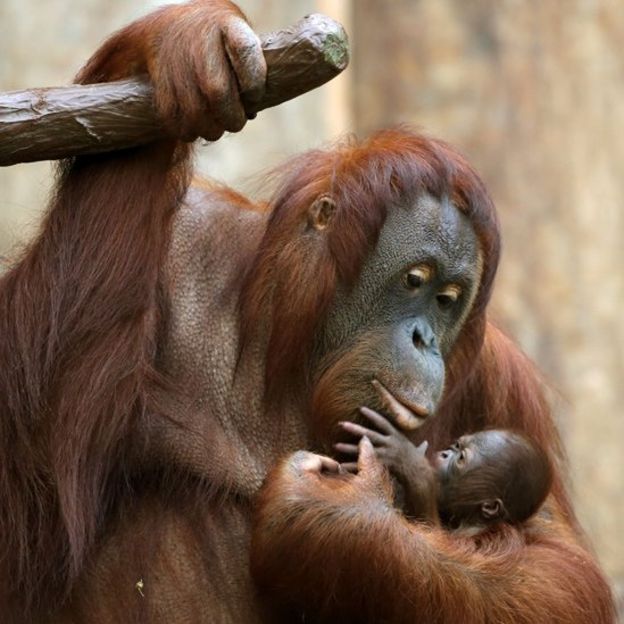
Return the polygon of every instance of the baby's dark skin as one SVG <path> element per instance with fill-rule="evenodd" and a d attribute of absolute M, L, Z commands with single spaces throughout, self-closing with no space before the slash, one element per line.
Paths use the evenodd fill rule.
<path fill-rule="evenodd" d="M 404 493 L 403 510 L 408 517 L 438 525 L 443 524 L 450 527 L 482 527 L 497 522 L 520 523 L 535 513 L 548 494 L 552 480 L 552 470 L 547 454 L 535 443 L 521 434 L 508 430 L 488 430 L 462 436 L 449 447 L 426 458 L 427 441 L 417 447 L 395 426 L 384 415 L 363 406 L 359 411 L 370 423 L 371 427 L 351 422 L 339 423 L 344 431 L 358 438 L 367 437 L 371 442 L 380 461 L 400 483 Z M 334 448 L 342 454 L 358 456 L 358 444 L 338 443 Z M 358 465 L 352 461 L 341 464 L 344 470 L 355 472 Z"/>
<path fill-rule="evenodd" d="M 437 504 L 438 494 L 438 483 L 436 471 L 425 455 L 429 444 L 426 440 L 418 446 L 413 443 L 383 415 L 366 407 L 361 407 L 360 412 L 374 426 L 375 430 L 347 421 L 340 423 L 341 429 L 359 438 L 367 436 L 375 449 L 376 455 L 382 463 L 400 483 L 404 492 L 404 514 L 413 519 L 439 524 Z M 337 443 L 334 448 L 340 453 L 358 456 L 358 444 Z M 341 463 L 342 468 L 350 472 L 357 471 L 357 461 Z"/>

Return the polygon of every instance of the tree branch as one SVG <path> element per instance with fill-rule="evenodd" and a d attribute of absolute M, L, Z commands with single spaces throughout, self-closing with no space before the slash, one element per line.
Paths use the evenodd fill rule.
<path fill-rule="evenodd" d="M 118 150 L 145 144 L 165 137 L 166 133 L 152 106 L 153 92 L 148 80 L 132 79 L 115 82 L 0 93 L 0 166 Z M 304 18 L 291 27 L 261 37 L 268 70 L 265 96 L 258 110 L 274 106 L 298 96 L 323 84 L 341 72 L 348 64 L 349 56 L 347 35 L 341 25 L 326 16 L 315 14 Z"/>

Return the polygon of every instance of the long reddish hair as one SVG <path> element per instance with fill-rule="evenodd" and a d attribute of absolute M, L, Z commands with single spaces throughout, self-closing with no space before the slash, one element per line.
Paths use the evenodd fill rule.
<path fill-rule="evenodd" d="M 389 208 L 425 192 L 437 198 L 447 197 L 469 219 L 481 244 L 482 276 L 476 299 L 447 362 L 447 381 L 438 414 L 418 432 L 429 440 L 432 448 L 440 448 L 459 435 L 487 427 L 507 427 L 524 432 L 549 453 L 557 465 L 563 463 L 563 451 L 544 393 L 544 385 L 532 363 L 509 338 L 487 320 L 486 312 L 500 255 L 500 230 L 495 207 L 482 180 L 461 154 L 443 141 L 430 138 L 403 126 L 378 132 L 365 140 L 348 139 L 330 149 L 309 151 L 294 159 L 288 166 L 273 199 L 265 234 L 248 270 L 241 296 L 241 319 L 243 344 L 263 326 L 268 335 L 266 373 L 268 395 L 279 395 L 285 387 L 311 390 L 308 366 L 316 333 L 323 321 L 339 285 L 348 289 L 356 283 L 366 258 L 376 244 Z M 308 209 L 317 198 L 330 194 L 336 206 L 331 227 L 322 234 L 322 245 L 313 230 L 306 230 Z M 569 520 L 574 521 L 559 469 L 555 477 L 553 490 Z"/>
<path fill-rule="evenodd" d="M 291 162 L 275 195 L 265 234 L 247 273 L 241 301 L 243 337 L 248 337 L 263 325 L 269 334 L 266 373 L 269 390 L 305 375 L 315 333 L 322 322 L 339 285 L 349 288 L 356 282 L 366 258 L 375 246 L 389 208 L 425 192 L 437 198 L 448 197 L 470 220 L 479 239 L 483 258 L 483 273 L 477 297 L 458 343 L 467 363 L 473 360 L 483 340 L 485 308 L 489 299 L 500 251 L 499 225 L 493 203 L 482 181 L 474 170 L 460 154 L 444 142 L 421 135 L 405 127 L 379 131 L 364 141 L 349 139 L 328 150 L 315 150 L 302 154 Z M 306 232 L 307 212 L 314 201 L 325 194 L 331 196 L 337 207 L 321 246 L 313 232 Z"/>
<path fill-rule="evenodd" d="M 10 622 L 10 605 L 24 617 L 63 598 L 81 569 L 110 506 L 120 494 L 118 485 L 127 482 L 128 457 L 145 412 L 153 407 L 152 394 L 160 379 L 154 368 L 162 306 L 160 270 L 167 252 L 170 222 L 187 186 L 186 148 L 181 155 L 172 142 L 117 154 L 82 158 L 61 165 L 57 190 L 39 235 L 16 265 L 0 277 L 0 610 Z"/>

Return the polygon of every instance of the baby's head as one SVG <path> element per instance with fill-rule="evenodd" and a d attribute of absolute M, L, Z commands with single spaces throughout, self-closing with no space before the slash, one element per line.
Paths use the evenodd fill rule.
<path fill-rule="evenodd" d="M 508 430 L 488 430 L 460 437 L 451 447 L 436 454 L 433 463 L 437 473 L 439 488 L 438 504 L 440 516 L 443 522 L 451 526 L 467 525 L 482 526 L 498 522 L 518 523 L 524 521 L 536 512 L 550 491 L 552 480 L 552 466 L 545 451 L 525 436 Z"/>

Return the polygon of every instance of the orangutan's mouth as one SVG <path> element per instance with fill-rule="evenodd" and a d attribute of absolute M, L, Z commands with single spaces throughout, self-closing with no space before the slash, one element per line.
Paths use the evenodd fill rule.
<path fill-rule="evenodd" d="M 396 426 L 404 430 L 413 430 L 418 428 L 423 425 L 429 415 L 429 411 L 421 406 L 412 403 L 402 398 L 395 397 L 383 384 L 374 378 L 371 383 L 385 406 L 391 413 L 394 418 Z"/>

